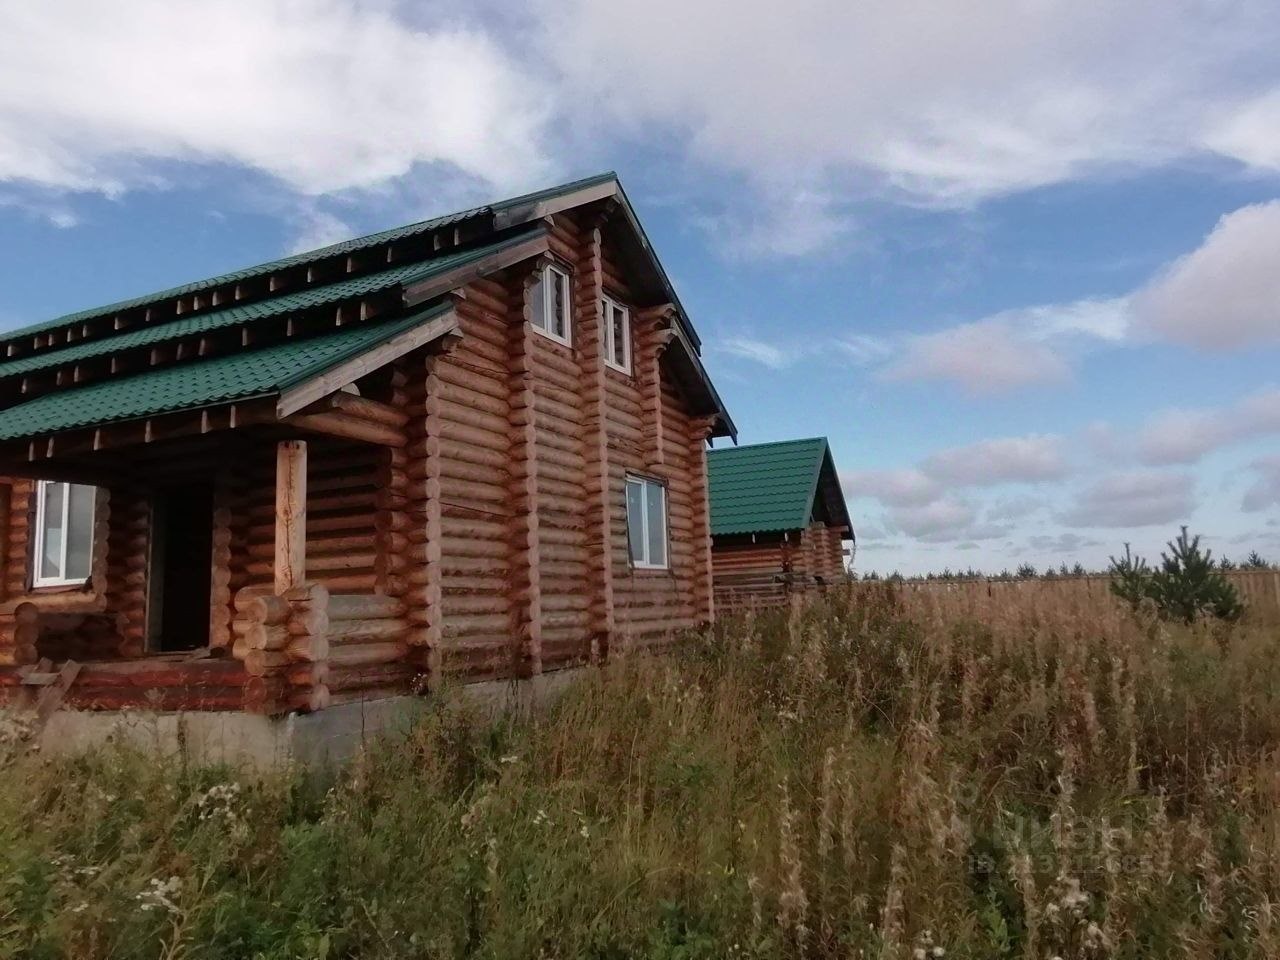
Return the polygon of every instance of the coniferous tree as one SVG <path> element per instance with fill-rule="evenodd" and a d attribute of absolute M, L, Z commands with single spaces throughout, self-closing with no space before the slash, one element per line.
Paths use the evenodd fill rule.
<path fill-rule="evenodd" d="M 1270 568 L 1270 564 L 1254 549 L 1241 565 L 1241 569 L 1254 570 L 1266 570 Z"/>
<path fill-rule="evenodd" d="M 1234 620 L 1244 611 L 1235 588 L 1214 566 L 1211 551 L 1199 549 L 1199 536 L 1189 537 L 1186 525 L 1182 527 L 1178 537 L 1167 544 L 1169 552 L 1161 554 L 1161 567 L 1151 573 L 1151 595 L 1166 617 L 1191 622 L 1204 613 L 1223 619 Z"/>
<path fill-rule="evenodd" d="M 1110 586 L 1111 591 L 1118 597 L 1136 608 L 1145 599 L 1150 598 L 1150 570 L 1144 558 L 1132 554 L 1130 544 L 1126 542 L 1124 555 L 1120 558 L 1110 556 L 1112 579 Z"/>

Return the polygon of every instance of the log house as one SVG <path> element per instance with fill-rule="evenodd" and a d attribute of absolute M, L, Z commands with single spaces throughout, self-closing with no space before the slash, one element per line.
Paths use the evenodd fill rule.
<path fill-rule="evenodd" d="M 422 691 L 446 676 L 465 681 L 522 678 L 604 658 L 619 646 L 660 644 L 713 618 L 706 447 L 736 430 L 702 365 L 698 338 L 615 175 L 610 173 L 79 313 L 0 336 L 0 698 L 15 700 L 58 675 L 62 662 L 79 664 L 63 703 L 82 709 L 245 710 L 272 715 Z"/>
<path fill-rule="evenodd" d="M 843 541 L 854 540 L 854 532 L 827 439 L 813 438 L 711 450 L 708 455 L 713 544 L 712 551 L 714 602 L 719 610 L 775 606 L 804 591 L 840 582 L 846 578 Z"/>

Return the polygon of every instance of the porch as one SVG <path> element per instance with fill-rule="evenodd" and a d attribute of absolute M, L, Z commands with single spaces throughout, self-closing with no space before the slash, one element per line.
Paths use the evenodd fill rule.
<path fill-rule="evenodd" d="M 0 700 L 47 711 L 49 702 L 85 710 L 238 711 L 277 714 L 411 692 L 427 653 L 410 645 L 412 621 L 404 598 L 420 578 L 409 567 L 426 546 L 410 540 L 408 475 L 405 469 L 408 414 L 392 403 L 400 378 L 385 370 L 377 400 L 351 392 L 333 393 L 282 419 L 275 408 L 251 405 L 99 430 L 91 443 L 65 436 L 26 444 L 25 456 L 1 456 L 0 515 L 5 518 L 0 607 Z M 74 535 L 69 519 L 46 521 L 37 499 L 40 480 L 92 488 L 88 574 L 78 583 L 39 586 L 44 544 L 53 529 L 64 543 Z"/>

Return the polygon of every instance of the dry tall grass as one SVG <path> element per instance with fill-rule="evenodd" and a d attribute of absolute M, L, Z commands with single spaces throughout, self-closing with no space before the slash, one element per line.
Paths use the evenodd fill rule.
<path fill-rule="evenodd" d="M 1026 957 L 1274 957 L 1280 955 L 1280 635 L 1267 623 L 1175 628 L 1110 612 L 1006 606 L 974 619 L 917 596 L 906 610 L 888 587 L 859 588 L 789 615 L 725 624 L 674 659 L 627 658 L 580 683 L 546 716 L 486 723 L 448 696 L 403 745 L 372 750 L 329 783 L 295 772 L 265 779 L 116 752 L 71 761 L 46 761 L 14 751 L 0 777 L 0 951 L 22 957 Z"/>

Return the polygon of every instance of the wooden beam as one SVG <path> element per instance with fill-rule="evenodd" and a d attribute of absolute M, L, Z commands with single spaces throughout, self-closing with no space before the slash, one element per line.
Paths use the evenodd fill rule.
<path fill-rule="evenodd" d="M 307 445 L 305 441 L 291 440 L 277 443 L 275 544 L 274 565 L 274 588 L 277 595 L 302 584 L 305 578 L 306 538 Z"/>
<path fill-rule="evenodd" d="M 494 229 L 499 230 L 544 218 L 566 210 L 599 200 L 618 196 L 619 188 L 616 180 L 610 179 L 604 183 L 584 188 L 546 200 L 509 208 L 494 214 L 493 221 Z"/>
<path fill-rule="evenodd" d="M 455 310 L 449 309 L 438 317 L 397 335 L 364 353 L 323 373 L 316 377 L 283 391 L 276 405 L 277 416 L 283 419 L 411 351 L 432 341 L 459 331 L 459 323 Z"/>
<path fill-rule="evenodd" d="M 514 243 L 472 263 L 467 264 L 426 280 L 405 287 L 404 298 L 406 306 L 414 306 L 436 298 L 455 289 L 482 277 L 520 262 L 545 253 L 549 248 L 549 240 L 544 232 L 539 231 L 522 242 Z"/>
<path fill-rule="evenodd" d="M 405 430 L 339 412 L 328 413 L 296 414 L 280 422 L 284 425 L 296 427 L 309 432 L 320 433 L 345 439 L 402 449 L 407 443 Z"/>

